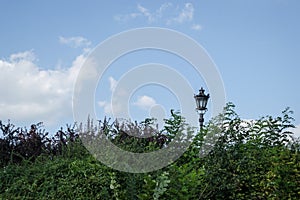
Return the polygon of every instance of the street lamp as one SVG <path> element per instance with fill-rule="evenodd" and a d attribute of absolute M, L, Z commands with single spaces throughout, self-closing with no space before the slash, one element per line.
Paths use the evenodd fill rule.
<path fill-rule="evenodd" d="M 210 97 L 208 93 L 207 95 L 204 94 L 205 90 L 201 87 L 200 91 L 199 89 L 199 94 L 195 95 L 194 96 L 196 103 L 196 107 L 197 105 L 196 109 L 200 116 L 199 118 L 200 128 L 201 129 L 202 129 L 204 120 L 204 115 L 207 110 L 207 108 L 206 108 L 209 97 Z"/>

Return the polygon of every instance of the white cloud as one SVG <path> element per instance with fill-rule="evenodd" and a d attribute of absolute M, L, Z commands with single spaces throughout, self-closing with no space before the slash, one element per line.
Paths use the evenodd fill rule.
<path fill-rule="evenodd" d="M 104 114 L 109 115 L 113 114 L 118 114 L 122 112 L 124 108 L 122 108 L 122 105 L 117 102 L 105 101 L 98 101 L 98 106 L 103 108 L 104 112 Z M 116 81 L 111 75 L 108 79 L 110 86 L 110 91 L 111 93 L 114 92 L 116 87 L 118 83 L 117 79 Z M 117 98 L 122 98 L 123 94 L 124 95 L 126 94 L 119 91 L 124 91 L 121 89 L 116 92 L 119 92 L 115 95 L 117 95 Z M 112 106 L 113 104 L 113 108 Z"/>
<path fill-rule="evenodd" d="M 124 104 L 124 102 L 119 102 L 103 101 L 98 101 L 98 106 L 102 108 L 103 108 L 105 116 L 106 115 L 114 115 L 115 118 L 116 116 L 121 118 L 125 115 L 122 114 L 126 113 L 127 105 Z"/>
<path fill-rule="evenodd" d="M 165 11 L 173 5 L 170 3 L 165 3 L 161 5 L 156 11 L 152 12 L 147 8 L 139 4 L 136 7 L 136 11 L 131 13 L 122 15 L 118 15 L 114 16 L 114 19 L 117 21 L 122 21 L 124 22 L 135 19 L 139 17 L 143 17 L 146 18 L 147 22 L 150 23 L 156 22 L 160 19 L 161 19 Z"/>
<path fill-rule="evenodd" d="M 121 22 L 126 22 L 130 20 L 135 19 L 138 17 L 142 16 L 142 14 L 140 13 L 135 13 L 137 12 L 123 15 L 116 15 L 114 16 L 114 20 Z"/>
<path fill-rule="evenodd" d="M 111 92 L 113 92 L 116 87 L 118 82 L 112 77 L 110 75 L 109 79 L 110 87 Z"/>
<path fill-rule="evenodd" d="M 191 29 L 199 31 L 202 29 L 202 26 L 198 24 L 193 24 L 191 28 Z"/>
<path fill-rule="evenodd" d="M 161 17 L 167 9 L 172 7 L 173 5 L 174 4 L 167 2 L 169 3 L 165 3 L 160 6 L 159 9 L 156 10 L 156 14 Z"/>
<path fill-rule="evenodd" d="M 201 26 L 195 23 L 194 22 L 194 14 L 195 10 L 193 4 L 191 3 L 185 3 L 183 7 L 181 9 L 181 7 L 177 5 L 173 5 L 172 3 L 165 3 L 161 5 L 160 6 L 160 7 L 154 11 L 152 11 L 149 9 L 145 7 L 140 4 L 138 4 L 135 11 L 128 14 L 123 14 L 114 16 L 114 20 L 122 22 L 126 22 L 130 20 L 134 20 L 138 18 L 142 18 L 146 19 L 146 22 L 151 24 L 155 23 L 159 23 L 163 22 L 167 26 L 179 24 L 183 24 L 188 23 L 193 24 L 191 27 L 192 30 L 197 30 L 197 31 L 201 30 Z"/>
<path fill-rule="evenodd" d="M 148 9 L 144 7 L 139 4 L 137 6 L 138 11 L 144 16 L 148 19 L 149 22 L 151 22 L 155 19 L 154 18 L 153 19 L 154 15 L 150 13 Z"/>
<path fill-rule="evenodd" d="M 297 137 L 296 138 L 300 137 L 300 124 L 296 126 L 297 127 L 291 130 L 294 134 L 293 133 L 293 137 Z"/>
<path fill-rule="evenodd" d="M 103 107 L 105 115 L 106 114 L 112 114 L 112 108 L 111 103 L 109 103 L 105 101 L 98 101 L 98 105 L 101 107 Z"/>
<path fill-rule="evenodd" d="M 128 113 L 126 112 L 128 105 L 124 102 L 119 100 L 122 99 L 129 93 L 124 89 L 119 87 L 117 91 L 115 91 L 118 82 L 112 77 L 109 77 L 108 82 L 109 80 L 110 86 L 110 91 L 115 93 L 115 97 L 112 101 L 108 101 L 104 100 L 98 101 L 98 106 L 102 108 L 103 108 L 105 116 L 106 115 L 110 115 L 115 114 L 113 115 L 121 117 L 124 113 Z M 145 110 L 149 110 L 152 106 L 156 105 L 156 101 L 151 97 L 145 95 L 143 96 L 139 96 L 136 102 L 133 103 L 133 105 Z"/>
<path fill-rule="evenodd" d="M 185 22 L 188 22 L 193 20 L 194 13 L 194 9 L 193 4 L 189 3 L 186 3 L 179 14 L 177 15 L 179 16 L 177 16 L 167 22 L 170 23 L 175 23 L 173 22 L 181 24 Z"/>
<path fill-rule="evenodd" d="M 53 125 L 61 120 L 71 116 L 72 110 L 71 111 L 73 86 L 81 65 L 85 59 L 84 55 L 78 56 L 69 69 L 61 69 L 49 70 L 51 69 L 42 70 L 35 62 L 36 58 L 32 51 L 26 51 L 20 53 L 12 54 L 8 60 L 0 60 L 0 90 L 1 94 L 0 103 L 0 119 L 3 120 L 10 119 L 14 122 L 30 123 L 42 121 L 47 125 Z"/>
<path fill-rule="evenodd" d="M 33 50 L 29 51 L 21 52 L 10 55 L 10 59 L 8 59 L 12 62 L 17 62 L 21 60 L 33 61 L 37 59 L 36 58 L 33 52 Z"/>
<path fill-rule="evenodd" d="M 87 47 L 91 45 L 91 42 L 85 38 L 80 36 L 74 37 L 65 37 L 61 36 L 59 37 L 59 41 L 61 44 L 65 44 L 68 45 L 73 48 L 83 47 Z"/>
<path fill-rule="evenodd" d="M 133 105 L 135 105 L 142 109 L 147 110 L 154 106 L 155 104 L 156 106 L 156 102 L 155 99 L 154 99 L 151 97 L 145 95 L 143 96 L 139 96 L 136 102 L 133 103 Z"/>

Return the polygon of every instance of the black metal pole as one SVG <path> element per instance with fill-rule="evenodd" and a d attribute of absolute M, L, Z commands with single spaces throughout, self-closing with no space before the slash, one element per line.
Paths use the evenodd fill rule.
<path fill-rule="evenodd" d="M 199 121 L 200 125 L 200 129 L 201 131 L 203 126 L 204 120 L 204 114 L 202 113 L 200 113 Z"/>

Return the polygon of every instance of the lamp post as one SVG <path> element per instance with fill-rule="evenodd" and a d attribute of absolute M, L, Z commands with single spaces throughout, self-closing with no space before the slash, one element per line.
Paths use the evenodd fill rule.
<path fill-rule="evenodd" d="M 201 87 L 200 91 L 199 89 L 199 94 L 195 95 L 194 96 L 196 103 L 196 107 L 197 105 L 196 109 L 200 116 L 199 118 L 200 128 L 201 129 L 202 129 L 204 120 L 204 115 L 207 110 L 207 108 L 206 108 L 209 97 L 210 97 L 208 93 L 207 95 L 204 94 L 205 90 Z"/>

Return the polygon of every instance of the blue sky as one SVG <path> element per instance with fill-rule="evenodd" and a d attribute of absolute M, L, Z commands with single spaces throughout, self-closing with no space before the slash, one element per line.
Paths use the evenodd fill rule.
<path fill-rule="evenodd" d="M 1 94 L 0 105 L 0 119 L 5 120 L 10 119 L 17 124 L 30 126 L 28 123 L 44 121 L 47 128 L 59 127 L 72 120 L 72 92 L 77 73 L 84 60 L 94 47 L 112 35 L 134 28 L 150 27 L 159 27 L 171 29 L 184 33 L 195 40 L 205 48 L 217 66 L 222 77 L 226 91 L 227 101 L 232 101 L 237 107 L 237 111 L 244 119 L 251 119 L 267 115 L 279 115 L 282 110 L 289 105 L 294 112 L 295 124 L 300 125 L 300 95 L 298 91 L 300 70 L 299 62 L 300 42 L 300 28 L 299 17 L 300 2 L 296 0 L 246 0 L 174 1 L 63 1 L 35 1 L 2 1 L 0 16 L 1 31 L 0 44 L 0 90 Z M 138 91 L 132 96 L 133 114 L 140 118 L 144 116 L 147 109 L 157 103 L 163 104 L 168 109 L 179 104 L 172 95 L 163 91 L 161 87 L 153 87 L 147 91 L 147 87 Z M 173 66 L 190 80 L 195 92 L 203 83 L 201 79 L 195 78 L 192 72 L 181 70 L 185 63 L 165 53 L 149 51 L 130 55 L 126 58 L 119 60 L 119 65 L 135 65 L 153 61 L 167 63 Z M 99 117 L 110 112 L 106 97 L 124 72 L 112 67 L 100 84 L 95 105 Z"/>

